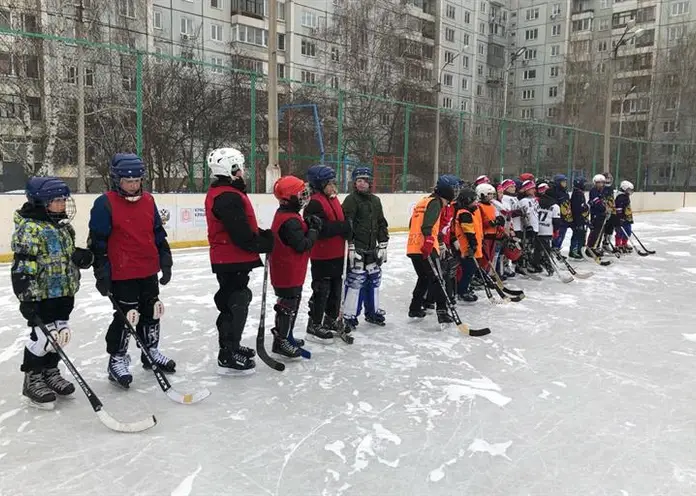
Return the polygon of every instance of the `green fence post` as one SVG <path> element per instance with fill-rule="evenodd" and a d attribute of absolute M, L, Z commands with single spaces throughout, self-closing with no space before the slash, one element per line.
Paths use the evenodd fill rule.
<path fill-rule="evenodd" d="M 593 150 L 592 171 L 592 176 L 596 175 L 597 158 L 598 146 L 598 141 L 599 135 L 595 134 L 594 136 L 593 145 Z"/>
<path fill-rule="evenodd" d="M 407 106 L 405 112 L 404 137 L 403 165 L 402 178 L 402 192 L 406 192 L 407 186 L 408 165 L 409 143 L 409 138 L 410 118 L 412 110 L 412 106 Z"/>
<path fill-rule="evenodd" d="M 620 180 L 620 165 L 621 143 L 622 141 L 620 137 L 617 140 L 617 145 L 616 160 L 615 169 L 614 180 L 617 182 L 613 184 L 617 184 Z"/>
<path fill-rule="evenodd" d="M 256 193 L 256 88 L 257 74 L 253 73 L 250 77 L 250 90 L 251 106 L 250 110 L 251 114 L 251 146 L 250 150 L 251 188 L 252 193 Z"/>
<path fill-rule="evenodd" d="M 456 176 L 461 178 L 461 156 L 463 137 L 463 112 L 460 111 L 459 115 L 458 130 L 457 138 L 456 155 Z"/>
<path fill-rule="evenodd" d="M 636 184 L 634 185 L 636 189 L 636 191 L 639 191 L 641 186 L 641 177 L 642 163 L 642 147 L 643 143 L 642 142 L 638 142 L 638 162 L 636 174 Z"/>
<path fill-rule="evenodd" d="M 143 147 L 143 54 L 138 51 L 136 62 L 136 152 L 138 156 L 142 157 Z"/>
<path fill-rule="evenodd" d="M 502 182 L 504 178 L 505 160 L 506 137 L 507 129 L 507 122 L 504 118 L 501 124 L 500 137 L 500 181 Z"/>
<path fill-rule="evenodd" d="M 337 177 L 341 178 L 338 185 L 343 184 L 343 176 L 340 174 L 344 163 L 343 156 L 343 129 L 344 107 L 344 93 L 342 89 L 338 89 L 338 100 L 337 145 L 337 160 L 336 171 Z M 373 169 L 373 175 L 376 173 Z"/>
<path fill-rule="evenodd" d="M 574 132 L 571 128 L 568 132 L 569 136 L 568 152 L 567 167 L 567 177 L 570 178 L 572 174 L 573 161 L 574 141 Z"/>

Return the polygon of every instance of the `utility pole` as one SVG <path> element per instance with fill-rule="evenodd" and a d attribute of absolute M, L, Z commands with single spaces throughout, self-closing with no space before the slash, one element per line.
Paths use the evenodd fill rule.
<path fill-rule="evenodd" d="M 268 77 L 267 84 L 268 106 L 268 165 L 266 169 L 266 193 L 272 193 L 274 184 L 281 175 L 280 169 L 278 165 L 279 144 L 278 137 L 278 126 L 277 63 L 277 0 L 268 0 L 269 10 L 268 23 L 269 21 L 268 58 Z"/>
<path fill-rule="evenodd" d="M 78 193 L 86 193 L 86 169 L 85 146 L 85 110 L 84 103 L 85 93 L 84 47 L 81 43 L 77 43 L 77 189 Z M 77 17 L 75 29 L 75 35 L 78 40 L 84 39 L 83 29 L 84 23 L 84 0 L 79 0 L 77 7 Z"/>

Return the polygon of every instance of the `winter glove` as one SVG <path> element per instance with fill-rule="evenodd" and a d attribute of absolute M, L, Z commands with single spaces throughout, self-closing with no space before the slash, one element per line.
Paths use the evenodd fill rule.
<path fill-rule="evenodd" d="M 319 232 L 321 231 L 323 224 L 323 222 L 321 218 L 315 215 L 310 215 L 306 220 L 309 229 L 312 230 Z"/>
<path fill-rule="evenodd" d="M 98 267 L 94 266 L 94 273 L 96 281 L 96 287 L 102 296 L 107 296 L 111 291 L 111 283 L 110 264 L 107 262 L 102 265 Z"/>
<path fill-rule="evenodd" d="M 351 225 L 349 221 L 343 221 L 343 224 L 341 230 L 342 235 L 344 239 L 349 239 L 353 236 L 351 235 L 353 234 Z"/>
<path fill-rule="evenodd" d="M 171 279 L 173 262 L 172 257 L 170 252 L 164 252 L 160 254 L 160 264 L 162 275 L 159 281 L 162 286 L 167 285 Z"/>
<path fill-rule="evenodd" d="M 20 273 L 12 272 L 11 277 L 11 281 L 13 289 L 14 294 L 20 299 L 28 299 L 31 297 L 31 293 L 30 289 L 32 281 L 34 281 L 34 277 L 30 275 L 24 273 Z"/>
<path fill-rule="evenodd" d="M 423 244 L 421 248 L 421 252 L 423 256 L 424 260 L 425 259 L 429 258 L 433 250 L 435 240 L 433 236 L 431 235 L 426 237 Z"/>
<path fill-rule="evenodd" d="M 460 252 L 460 244 L 458 240 L 454 240 L 453 243 L 453 248 L 458 252 Z"/>
<path fill-rule="evenodd" d="M 311 241 L 312 245 L 315 243 L 318 238 L 318 231 L 314 229 L 309 229 L 309 230 L 306 237 Z"/>
<path fill-rule="evenodd" d="M 378 245 L 378 250 L 377 255 L 378 263 L 379 265 L 383 264 L 387 262 L 387 254 L 388 242 L 380 242 Z"/>
<path fill-rule="evenodd" d="M 94 260 L 94 255 L 90 250 L 76 247 L 74 252 L 71 257 L 72 262 L 80 269 L 86 269 L 90 268 Z"/>
<path fill-rule="evenodd" d="M 358 268 L 362 267 L 363 257 L 361 254 L 356 251 L 354 244 L 349 244 L 348 249 L 348 266 L 351 268 Z"/>
<path fill-rule="evenodd" d="M 273 249 L 274 241 L 274 237 L 272 231 L 270 230 L 259 229 L 258 240 L 257 253 L 270 253 Z"/>
<path fill-rule="evenodd" d="M 496 226 L 504 226 L 506 221 L 504 217 L 500 215 L 498 215 L 495 220 L 493 225 Z"/>
<path fill-rule="evenodd" d="M 442 261 L 449 259 L 451 256 L 451 252 L 448 246 L 444 243 L 440 243 L 440 252 L 439 254 Z"/>

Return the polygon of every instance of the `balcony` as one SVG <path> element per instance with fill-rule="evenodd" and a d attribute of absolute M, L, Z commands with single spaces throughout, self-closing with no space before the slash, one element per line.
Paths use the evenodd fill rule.
<path fill-rule="evenodd" d="M 257 19 L 264 21 L 264 0 L 231 0 L 231 12 L 232 16 L 236 15 L 240 15 Z"/>

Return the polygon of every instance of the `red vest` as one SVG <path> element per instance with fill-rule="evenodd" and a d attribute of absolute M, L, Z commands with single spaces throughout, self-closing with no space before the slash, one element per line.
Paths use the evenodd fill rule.
<path fill-rule="evenodd" d="M 318 240 L 314 245 L 311 251 L 311 260 L 330 260 L 344 257 L 345 247 L 345 241 L 342 236 L 338 235 L 329 238 Z M 345 220 L 341 204 L 337 197 L 329 198 L 322 193 L 318 192 L 311 195 L 311 200 L 317 200 L 322 206 L 328 222 L 343 221 Z"/>
<path fill-rule="evenodd" d="M 107 243 L 107 254 L 111 269 L 112 280 L 117 281 L 146 278 L 158 273 L 160 269 L 158 250 L 155 241 L 155 201 L 150 193 L 144 191 L 140 200 L 133 202 L 129 201 L 113 190 L 105 193 L 109 202 L 111 213 L 111 231 Z"/>
<path fill-rule="evenodd" d="M 229 192 L 239 195 L 244 205 L 244 210 L 248 221 L 252 231 L 258 234 L 258 226 L 254 211 L 251 202 L 246 194 L 231 186 L 230 185 L 211 187 L 208 191 L 205 202 L 205 206 L 207 225 L 210 259 L 212 265 L 221 264 L 227 264 L 260 262 L 260 257 L 258 253 L 250 252 L 240 248 L 232 242 L 227 231 L 222 223 L 214 214 L 212 210 L 216 197 L 223 193 Z"/>
<path fill-rule="evenodd" d="M 302 287 L 305 280 L 309 258 L 309 250 L 303 253 L 299 253 L 291 247 L 283 243 L 278 234 L 281 227 L 288 219 L 295 219 L 299 220 L 305 233 L 308 231 L 308 226 L 298 213 L 281 211 L 277 211 L 274 217 L 271 228 L 274 236 L 274 245 L 270 260 L 270 275 L 271 283 L 274 288 L 287 288 Z"/>

